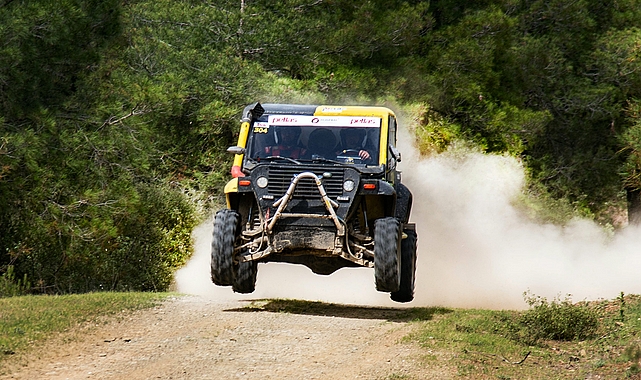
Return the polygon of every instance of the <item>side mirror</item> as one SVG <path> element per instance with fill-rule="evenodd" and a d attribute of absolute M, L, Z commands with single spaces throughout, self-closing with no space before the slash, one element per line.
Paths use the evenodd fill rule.
<path fill-rule="evenodd" d="M 227 149 L 227 152 L 237 155 L 240 155 L 245 154 L 246 150 L 245 148 L 238 146 L 232 146 Z"/>
<path fill-rule="evenodd" d="M 389 150 L 392 156 L 397 162 L 401 162 L 401 154 L 396 147 L 390 145 L 389 148 Z"/>

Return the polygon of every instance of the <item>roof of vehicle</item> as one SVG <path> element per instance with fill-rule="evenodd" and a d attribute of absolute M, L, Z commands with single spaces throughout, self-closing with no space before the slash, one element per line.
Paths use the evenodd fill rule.
<path fill-rule="evenodd" d="M 290 104 L 281 104 L 269 103 L 263 104 L 257 103 L 253 103 L 244 108 L 243 115 L 249 115 L 255 107 L 259 107 L 264 110 L 263 114 L 278 115 L 298 115 L 321 116 L 361 116 L 384 117 L 390 115 L 395 116 L 394 112 L 390 109 L 386 107 L 374 106 L 355 106 L 333 105 L 312 105 Z"/>

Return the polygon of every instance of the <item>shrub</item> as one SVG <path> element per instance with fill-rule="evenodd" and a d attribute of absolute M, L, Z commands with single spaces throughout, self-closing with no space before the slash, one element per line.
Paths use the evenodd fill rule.
<path fill-rule="evenodd" d="M 15 279 L 14 268 L 11 264 L 6 269 L 5 273 L 0 276 L 0 298 L 5 297 L 9 297 L 27 294 L 29 291 L 30 285 L 27 279 L 26 273 L 22 279 Z"/>
<path fill-rule="evenodd" d="M 562 300 L 556 298 L 550 302 L 546 298 L 525 293 L 524 298 L 531 308 L 520 314 L 511 328 L 512 337 L 520 342 L 531 345 L 536 344 L 543 340 L 557 340 L 566 341 L 587 339 L 594 336 L 599 326 L 599 320 L 598 313 L 586 303 L 572 303 L 569 296 Z"/>

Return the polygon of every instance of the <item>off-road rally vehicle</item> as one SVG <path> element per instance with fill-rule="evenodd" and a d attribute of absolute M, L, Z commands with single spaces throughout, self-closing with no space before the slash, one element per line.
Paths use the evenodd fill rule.
<path fill-rule="evenodd" d="M 250 293 L 255 290 L 258 262 L 282 262 L 306 265 L 316 274 L 328 275 L 343 267 L 374 267 L 375 286 L 378 291 L 391 293 L 391 299 L 398 302 L 410 302 L 414 296 L 417 236 L 414 223 L 408 223 L 412 200 L 411 192 L 401 182 L 400 172 L 396 169 L 401 157 L 396 147 L 397 119 L 389 108 L 362 106 L 334 106 L 254 103 L 244 108 L 237 146 L 229 147 L 228 152 L 235 154 L 231 179 L 224 188 L 228 207 L 215 213 L 211 257 L 211 278 L 216 285 L 231 286 L 235 292 Z"/>

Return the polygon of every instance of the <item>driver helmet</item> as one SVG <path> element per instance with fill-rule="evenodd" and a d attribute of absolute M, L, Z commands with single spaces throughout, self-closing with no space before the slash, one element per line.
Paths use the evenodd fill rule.
<path fill-rule="evenodd" d="M 313 131 L 309 136 L 309 142 L 308 147 L 309 151 L 313 154 L 317 154 L 323 156 L 327 158 L 335 155 L 335 151 L 337 140 L 333 132 L 326 128 L 320 128 Z"/>
<path fill-rule="evenodd" d="M 297 126 L 276 126 L 275 129 L 275 140 L 276 144 L 282 144 L 284 140 L 282 136 L 283 131 L 293 132 L 295 135 L 295 137 L 292 145 L 296 145 L 298 142 L 299 138 L 301 134 L 301 127 Z"/>
<path fill-rule="evenodd" d="M 346 149 L 347 148 L 357 148 L 355 147 L 361 148 L 365 146 L 367 137 L 366 131 L 362 128 L 343 128 L 340 132 L 342 146 Z M 357 145 L 353 147 L 349 147 L 347 143 L 347 139 L 352 136 L 358 137 L 358 141 Z"/>

